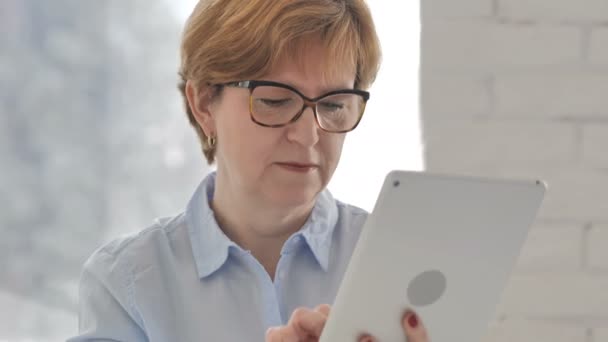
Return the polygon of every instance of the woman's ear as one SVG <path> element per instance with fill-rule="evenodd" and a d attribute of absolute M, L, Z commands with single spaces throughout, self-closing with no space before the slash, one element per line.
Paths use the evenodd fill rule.
<path fill-rule="evenodd" d="M 198 89 L 191 80 L 187 80 L 185 90 L 189 107 L 195 119 L 204 132 L 208 136 L 213 136 L 215 131 L 216 131 L 215 126 L 214 118 L 210 110 L 210 106 L 211 104 L 213 87 L 206 85 L 202 85 L 200 89 Z"/>

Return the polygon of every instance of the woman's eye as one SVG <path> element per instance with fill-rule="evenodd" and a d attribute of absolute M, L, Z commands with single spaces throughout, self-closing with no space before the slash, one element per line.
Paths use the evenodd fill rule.
<path fill-rule="evenodd" d="M 260 102 L 265 105 L 270 106 L 280 106 L 285 105 L 290 102 L 290 99 L 259 99 Z"/>
<path fill-rule="evenodd" d="M 323 110 L 334 111 L 340 110 L 343 108 L 343 104 L 339 103 L 329 102 L 321 102 L 323 103 L 319 103 L 319 104 Z"/>

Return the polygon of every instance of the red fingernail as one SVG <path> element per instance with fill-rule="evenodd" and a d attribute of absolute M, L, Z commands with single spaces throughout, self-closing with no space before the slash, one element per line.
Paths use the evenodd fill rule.
<path fill-rule="evenodd" d="M 416 328 L 418 325 L 418 319 L 416 314 L 411 314 L 411 315 L 408 319 L 408 324 L 411 326 L 409 327 Z"/>

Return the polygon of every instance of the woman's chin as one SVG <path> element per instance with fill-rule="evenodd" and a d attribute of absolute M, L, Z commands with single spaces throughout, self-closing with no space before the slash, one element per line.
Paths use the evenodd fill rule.
<path fill-rule="evenodd" d="M 317 195 L 320 191 L 319 187 L 311 187 L 291 187 L 279 188 L 275 189 L 269 194 L 268 194 L 271 199 L 271 201 L 275 203 L 275 205 L 283 207 L 298 207 L 302 206 L 309 205 L 314 201 Z"/>

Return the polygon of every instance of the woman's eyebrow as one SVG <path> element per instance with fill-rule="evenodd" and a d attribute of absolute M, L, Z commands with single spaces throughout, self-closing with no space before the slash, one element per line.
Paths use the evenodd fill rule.
<path fill-rule="evenodd" d="M 311 94 L 306 94 L 303 88 L 287 80 L 275 79 L 264 79 L 266 80 L 274 82 L 281 84 L 286 85 L 295 89 L 304 95 L 308 97 L 313 98 L 335 91 L 344 90 L 351 90 L 355 88 L 351 85 L 329 85 L 325 84 L 319 89 L 319 93 L 315 96 L 308 96 Z"/>

